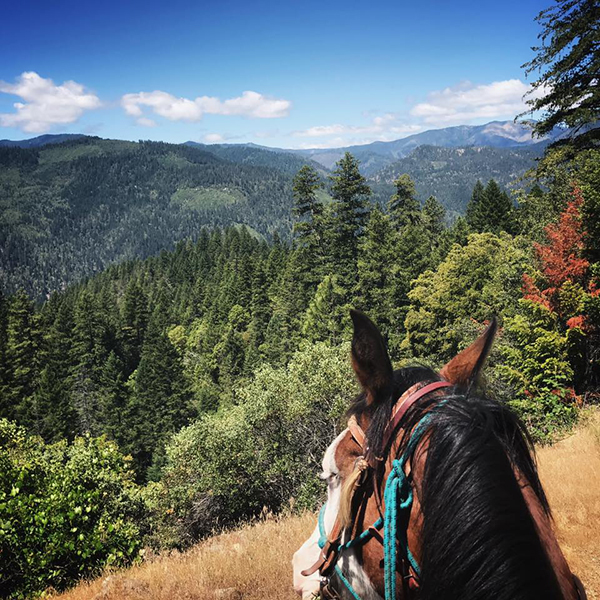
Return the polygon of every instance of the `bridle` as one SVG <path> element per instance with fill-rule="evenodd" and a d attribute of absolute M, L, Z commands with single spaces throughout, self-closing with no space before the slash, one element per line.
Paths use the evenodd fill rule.
<path fill-rule="evenodd" d="M 343 551 L 364 544 L 373 537 L 384 547 L 384 566 L 385 600 L 396 600 L 396 575 L 401 573 L 405 598 L 418 591 L 420 583 L 420 569 L 408 546 L 407 536 L 408 518 L 405 519 L 407 529 L 397 532 L 398 509 L 409 514 L 412 506 L 413 491 L 411 481 L 405 474 L 404 467 L 424 434 L 436 408 L 446 402 L 447 398 L 443 398 L 426 413 L 412 430 L 409 440 L 401 457 L 392 460 L 392 466 L 386 480 L 383 504 L 379 495 L 379 488 L 374 480 L 373 489 L 381 516 L 374 523 L 346 543 L 341 543 L 344 532 L 338 513 L 331 531 L 327 536 L 324 524 L 325 503 L 321 509 L 318 519 L 320 556 L 313 566 L 301 572 L 303 576 L 310 576 L 318 570 L 321 576 L 320 595 L 323 600 L 341 600 L 342 596 L 339 587 L 340 582 L 354 600 L 362 600 L 337 564 Z M 428 394 L 454 385 L 445 381 L 438 381 L 424 385 L 420 382 L 411 387 L 399 398 L 384 431 L 382 448 L 385 450 L 409 409 L 420 399 Z M 353 415 L 348 422 L 348 428 L 353 438 L 362 450 L 362 455 L 355 462 L 355 469 L 360 469 L 361 473 L 357 483 L 357 491 L 363 492 L 363 499 L 369 493 L 364 484 L 368 481 L 369 470 L 373 475 L 377 464 L 385 458 L 370 456 L 366 435 Z M 579 578 L 572 574 L 575 589 L 580 600 L 587 600 L 586 592 Z"/>
<path fill-rule="evenodd" d="M 325 531 L 324 522 L 325 503 L 319 513 L 319 546 L 321 550 L 319 558 L 312 567 L 301 572 L 303 576 L 310 576 L 318 570 L 321 577 L 320 595 L 324 600 L 341 598 L 340 593 L 336 588 L 335 582 L 340 581 L 355 600 L 361 599 L 337 564 L 343 551 L 364 544 L 374 537 L 384 548 L 385 600 L 396 600 L 396 574 L 400 571 L 405 590 L 416 591 L 419 586 L 420 569 L 408 546 L 407 531 L 397 531 L 398 510 L 409 515 L 412 504 L 413 494 L 412 485 L 404 470 L 405 466 L 416 446 L 421 439 L 431 418 L 431 410 L 435 410 L 435 406 L 421 418 L 413 430 L 402 456 L 393 460 L 391 470 L 387 477 L 382 503 L 378 485 L 374 482 L 373 487 L 380 516 L 373 524 L 349 541 L 341 544 L 344 529 L 338 513 L 329 536 Z M 382 448 L 387 448 L 408 410 L 420 399 L 428 394 L 454 385 L 446 381 L 437 381 L 424 385 L 421 381 L 405 391 L 396 403 L 384 431 Z M 368 473 L 374 474 L 378 462 L 384 461 L 383 457 L 374 457 L 367 446 L 367 437 L 353 415 L 348 422 L 348 430 L 363 452 L 355 462 L 355 468 L 361 471 L 356 483 L 356 491 L 367 497 L 368 493 L 365 484 L 369 480 Z"/>

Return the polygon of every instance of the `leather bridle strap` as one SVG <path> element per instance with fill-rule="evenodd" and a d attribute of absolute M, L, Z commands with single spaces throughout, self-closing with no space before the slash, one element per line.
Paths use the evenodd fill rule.
<path fill-rule="evenodd" d="M 398 408 L 394 412 L 384 431 L 382 449 L 385 451 L 391 438 L 403 417 L 414 403 L 427 394 L 439 389 L 446 387 L 453 387 L 452 383 L 445 381 L 437 381 L 420 388 L 416 391 L 413 391 L 415 385 L 404 393 L 405 399 L 400 398 L 400 400 L 397 404 Z"/>
<path fill-rule="evenodd" d="M 355 416 L 353 414 L 348 421 L 347 426 L 355 440 L 364 452 L 366 440 L 366 436 L 362 428 L 359 426 Z"/>

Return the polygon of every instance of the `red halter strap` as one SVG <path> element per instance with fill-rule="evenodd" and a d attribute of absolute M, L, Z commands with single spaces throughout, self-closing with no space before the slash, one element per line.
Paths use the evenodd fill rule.
<path fill-rule="evenodd" d="M 452 383 L 445 381 L 437 381 L 415 390 L 421 383 L 416 384 L 407 390 L 402 396 L 396 406 L 389 422 L 384 432 L 382 449 L 385 449 L 403 417 L 412 405 L 418 400 L 427 394 L 441 388 L 448 387 L 453 387 Z"/>

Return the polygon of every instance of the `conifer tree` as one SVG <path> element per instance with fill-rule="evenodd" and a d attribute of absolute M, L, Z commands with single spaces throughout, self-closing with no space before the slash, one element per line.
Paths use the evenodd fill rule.
<path fill-rule="evenodd" d="M 324 186 L 316 170 L 306 164 L 295 176 L 293 189 L 295 203 L 293 211 L 298 220 L 294 225 L 293 229 L 295 245 L 295 250 L 301 254 L 303 267 L 301 275 L 307 293 L 313 294 L 323 272 L 325 262 L 323 204 L 317 199 L 316 191 Z"/>
<path fill-rule="evenodd" d="M 128 409 L 130 426 L 130 439 L 128 447 L 138 467 L 140 473 L 144 474 L 147 470 L 161 455 L 166 439 L 186 424 L 193 414 L 191 389 L 183 371 L 180 357 L 171 343 L 166 333 L 168 322 L 168 313 L 166 296 L 163 292 L 159 298 L 149 321 L 144 341 L 140 363 L 135 376 L 135 383 Z"/>
<path fill-rule="evenodd" d="M 133 372 L 139 363 L 143 341 L 148 319 L 148 301 L 147 296 L 137 280 L 133 279 L 129 284 L 126 289 L 123 302 L 122 315 L 122 338 L 123 352 L 125 359 L 127 368 L 129 373 Z"/>
<path fill-rule="evenodd" d="M 361 240 L 358 262 L 358 276 L 359 280 L 358 293 L 360 308 L 371 316 L 382 330 L 387 330 L 395 309 L 391 289 L 397 268 L 396 253 L 399 238 L 390 221 L 389 217 L 381 211 L 380 207 L 375 207 L 372 211 L 365 230 L 365 234 Z"/>
<path fill-rule="evenodd" d="M 106 346 L 107 334 L 107 327 L 96 298 L 89 290 L 84 289 L 77 300 L 74 313 L 73 343 L 71 351 L 72 379 L 72 395 L 73 405 L 78 415 L 80 432 L 89 432 L 95 435 L 100 433 L 99 419 L 98 378 L 101 367 L 108 353 Z"/>
<path fill-rule="evenodd" d="M 316 191 L 323 187 L 323 183 L 317 171 L 309 165 L 305 165 L 298 172 L 294 178 L 293 185 L 293 191 L 295 203 L 293 211 L 295 216 L 299 219 L 294 225 L 294 233 L 296 238 L 302 243 L 310 244 L 311 238 L 315 237 L 315 221 L 322 214 L 323 206 L 321 202 L 317 199 Z"/>
<path fill-rule="evenodd" d="M 245 369 L 246 373 L 250 373 L 253 369 L 257 367 L 262 358 L 262 354 L 261 347 L 265 340 L 266 333 L 271 315 L 271 309 L 269 299 L 267 293 L 267 281 L 264 263 L 259 263 L 256 268 L 252 285 L 251 321 L 248 331 L 248 348 L 246 354 Z"/>
<path fill-rule="evenodd" d="M 334 275 L 327 275 L 319 285 L 313 300 L 308 307 L 302 328 L 303 335 L 311 341 L 326 341 L 333 345 L 338 344 L 342 341 L 342 334 L 344 330 L 344 318 L 350 308 L 343 302 L 348 293 L 338 284 L 338 278 Z"/>
<path fill-rule="evenodd" d="M 512 201 L 506 192 L 500 188 L 496 181 L 491 179 L 485 188 L 478 181 L 474 188 L 472 197 L 467 207 L 466 218 L 469 225 L 473 231 L 481 233 L 488 232 L 497 234 L 503 231 L 513 233 L 515 228 L 514 219 L 514 209 Z"/>
<path fill-rule="evenodd" d="M 39 374 L 38 367 L 38 353 L 40 341 L 39 318 L 35 313 L 33 304 L 24 291 L 20 291 L 11 298 L 8 308 L 7 320 L 5 356 L 7 373 L 7 379 L 1 398 L 0 414 L 11 419 L 17 419 L 22 423 L 29 425 L 35 422 L 35 416 L 33 412 L 33 396 L 37 386 Z"/>
<path fill-rule="evenodd" d="M 111 351 L 101 370 L 100 377 L 100 386 L 99 401 L 100 417 L 102 424 L 102 431 L 121 445 L 125 444 L 128 438 L 127 408 L 128 394 L 124 373 L 125 366 L 115 352 Z"/>
<path fill-rule="evenodd" d="M 426 228 L 434 238 L 439 238 L 446 228 L 446 212 L 442 204 L 437 199 L 435 196 L 429 196 L 424 205 L 423 204 L 422 215 L 423 223 Z"/>
<path fill-rule="evenodd" d="M 334 239 L 333 247 L 333 256 L 335 267 L 340 278 L 339 284 L 350 292 L 356 284 L 356 269 L 358 250 L 358 241 L 363 232 L 368 215 L 368 197 L 372 192 L 359 170 L 359 162 L 347 151 L 338 162 L 331 178 L 332 182 L 331 192 L 334 202 L 335 217 L 331 233 Z"/>
<path fill-rule="evenodd" d="M 598 128 L 591 127 L 586 130 L 585 125 L 595 125 L 600 118 L 600 83 L 597 76 L 600 71 L 600 7 L 597 0 L 556 0 L 552 6 L 540 12 L 536 19 L 543 29 L 538 37 L 542 42 L 540 46 L 532 48 L 536 53 L 534 59 L 524 65 L 527 74 L 538 71 L 540 76 L 532 85 L 527 114 L 542 112 L 534 125 L 534 130 L 540 137 L 551 132 L 555 126 L 563 124 L 581 134 L 575 141 L 579 147 L 598 147 Z"/>
<path fill-rule="evenodd" d="M 485 193 L 485 189 L 481 181 L 478 179 L 475 185 L 469 202 L 466 209 L 465 218 L 467 225 L 474 231 L 481 232 L 485 226 L 487 217 L 485 213 L 485 204 L 484 199 Z"/>
<path fill-rule="evenodd" d="M 417 224 L 421 218 L 421 208 L 416 196 L 415 184 L 408 174 L 402 174 L 393 182 L 396 189 L 394 194 L 390 199 L 388 203 L 388 212 L 393 223 L 397 231 L 410 224 Z"/>
<path fill-rule="evenodd" d="M 63 299 L 58 307 L 54 321 L 48 326 L 48 330 L 43 339 L 41 361 L 44 366 L 41 372 L 40 382 L 34 398 L 37 418 L 36 432 L 47 441 L 58 441 L 62 439 L 72 439 L 79 432 L 78 419 L 71 397 L 72 379 L 71 375 L 72 339 L 74 326 L 71 302 L 67 299 Z"/>

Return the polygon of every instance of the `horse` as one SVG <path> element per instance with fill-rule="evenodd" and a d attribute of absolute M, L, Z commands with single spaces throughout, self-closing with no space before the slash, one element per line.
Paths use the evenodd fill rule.
<path fill-rule="evenodd" d="M 323 458 L 321 479 L 327 481 L 327 499 L 312 535 L 293 556 L 294 589 L 305 600 L 312 598 L 347 600 L 434 600 L 479 600 L 584 599 L 586 594 L 579 580 L 572 574 L 553 531 L 551 511 L 537 472 L 532 441 L 523 423 L 506 404 L 492 399 L 481 390 L 477 380 L 491 347 L 497 328 L 495 319 L 473 343 L 447 363 L 439 373 L 419 365 L 394 371 L 381 333 L 367 316 L 353 309 L 351 316 L 354 328 L 351 350 L 352 367 L 363 390 L 350 407 L 348 425 L 328 447 Z"/>

